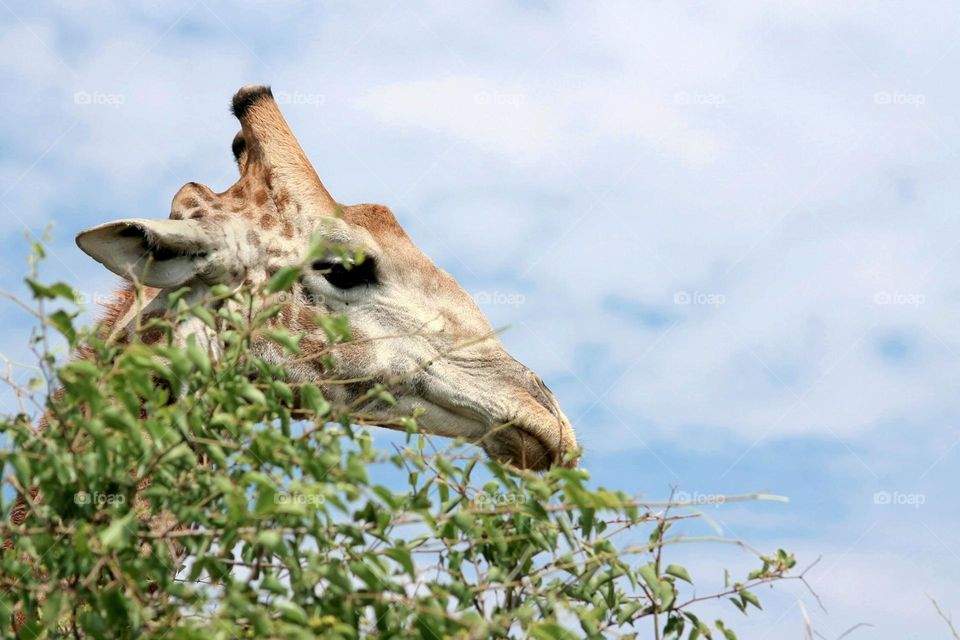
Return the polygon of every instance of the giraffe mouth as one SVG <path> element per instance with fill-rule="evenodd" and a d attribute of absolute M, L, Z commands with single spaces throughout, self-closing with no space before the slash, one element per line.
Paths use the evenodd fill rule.
<path fill-rule="evenodd" d="M 561 409 L 557 399 L 538 375 L 527 369 L 522 377 L 524 392 L 515 411 L 514 418 L 492 429 L 488 444 L 483 447 L 491 456 L 524 469 L 542 471 L 558 465 L 576 467 L 576 458 L 568 459 L 567 454 L 578 450 L 573 428 Z"/>
<path fill-rule="evenodd" d="M 550 442 L 538 434 L 540 430 L 517 420 L 493 420 L 472 408 L 443 406 L 446 411 L 483 425 L 483 435 L 473 442 L 479 446 L 492 458 L 517 467 L 537 471 L 546 470 L 560 462 L 563 456 L 562 444 L 558 441 Z"/>
<path fill-rule="evenodd" d="M 505 402 L 491 402 L 483 397 L 483 393 L 469 387 L 459 389 L 457 393 L 439 393 L 429 385 L 422 385 L 416 389 L 417 403 L 427 402 L 429 408 L 422 420 L 428 431 L 452 437 L 465 437 L 473 444 L 482 448 L 489 457 L 522 469 L 543 471 L 555 466 L 576 466 L 576 460 L 566 460 L 567 454 L 578 450 L 573 428 L 561 409 L 554 395 L 537 375 L 525 368 L 519 377 L 521 387 L 511 385 L 504 392 Z"/>
<path fill-rule="evenodd" d="M 494 433 L 484 439 L 480 444 L 489 456 L 500 461 L 520 468 L 536 471 L 544 471 L 561 462 L 562 456 L 560 449 L 545 442 L 539 437 L 520 427 L 511 426 L 508 424 L 503 426 L 494 428 Z"/>
<path fill-rule="evenodd" d="M 409 411 L 427 409 L 417 421 L 424 432 L 447 437 L 463 437 L 472 444 L 479 447 L 492 459 L 523 469 L 542 471 L 563 463 L 564 453 L 577 447 L 572 439 L 572 429 L 562 413 L 557 416 L 538 403 L 526 409 L 529 416 L 521 420 L 506 420 L 492 419 L 476 407 L 444 402 L 434 398 L 411 397 L 400 395 L 397 408 L 402 413 Z M 402 428 L 385 421 L 382 426 L 393 429 Z"/>

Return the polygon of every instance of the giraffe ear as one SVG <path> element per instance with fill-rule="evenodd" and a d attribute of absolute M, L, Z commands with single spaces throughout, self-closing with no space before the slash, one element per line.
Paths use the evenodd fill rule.
<path fill-rule="evenodd" d="M 131 281 L 138 282 L 150 287 L 163 288 L 175 287 L 184 284 L 197 276 L 199 264 L 213 249 L 210 236 L 196 220 L 164 220 L 126 219 L 103 224 L 81 232 L 76 239 L 77 244 L 82 250 L 116 274 Z"/>

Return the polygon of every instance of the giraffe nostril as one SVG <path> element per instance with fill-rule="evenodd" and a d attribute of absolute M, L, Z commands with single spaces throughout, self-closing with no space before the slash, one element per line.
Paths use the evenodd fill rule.
<path fill-rule="evenodd" d="M 539 375 L 531 371 L 530 374 L 532 381 L 530 392 L 537 402 L 553 414 L 558 416 L 560 409 L 555 396 Z"/>

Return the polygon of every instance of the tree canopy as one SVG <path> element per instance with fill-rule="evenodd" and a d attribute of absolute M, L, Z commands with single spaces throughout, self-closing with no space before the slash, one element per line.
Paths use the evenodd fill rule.
<path fill-rule="evenodd" d="M 298 338 L 277 324 L 282 299 L 264 306 L 261 301 L 290 287 L 297 273 L 281 271 L 263 291 L 213 292 L 221 304 L 190 305 L 177 300 L 167 316 L 142 322 L 138 330 L 168 336 L 153 344 L 119 344 L 97 328 L 78 328 L 78 294 L 70 285 L 29 279 L 37 327 L 31 338 L 41 371 L 29 385 L 15 386 L 22 411 L 0 418 L 3 510 L 8 513 L 16 496 L 28 496 L 24 523 L 1 526 L 12 548 L 0 553 L 0 611 L 7 622 L 19 611 L 21 637 L 255 638 L 460 637 L 578 637 L 735 638 L 736 622 L 700 619 L 697 607 L 706 600 L 729 599 L 731 615 L 761 608 L 757 587 L 793 576 L 794 556 L 782 550 L 757 555 L 755 571 L 728 579 L 721 590 L 700 594 L 693 585 L 698 570 L 671 562 L 671 548 L 682 543 L 698 543 L 706 555 L 717 541 L 745 545 L 741 541 L 689 536 L 680 526 L 701 516 L 696 504 L 673 495 L 661 502 L 649 502 L 590 483 L 589 464 L 534 474 L 488 460 L 471 445 L 419 435 L 416 415 L 400 417 L 397 425 L 407 431 L 405 446 L 379 451 L 358 407 L 369 401 L 392 403 L 390 389 L 373 383 L 365 396 L 346 407 L 330 403 L 322 384 L 291 384 L 283 367 L 251 356 L 250 340 L 266 335 L 295 358 Z M 216 329 L 220 358 L 192 341 L 175 346 L 172 326 L 189 315 Z M 352 340 L 348 326 L 339 318 L 320 318 L 331 344 Z M 15 627 L 5 623 L 1 633 L 12 636 Z"/>

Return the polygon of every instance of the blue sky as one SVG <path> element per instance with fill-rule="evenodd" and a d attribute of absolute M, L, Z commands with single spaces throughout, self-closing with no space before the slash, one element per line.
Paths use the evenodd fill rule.
<path fill-rule="evenodd" d="M 329 190 L 342 201 L 389 204 L 415 241 L 477 297 L 514 355 L 541 373 L 560 398 L 588 452 L 585 463 L 598 482 L 652 498 L 668 496 L 671 488 L 707 495 L 762 490 L 791 496 L 790 504 L 727 505 L 714 511 L 723 529 L 762 548 L 787 547 L 805 563 L 824 556 L 809 578 L 830 612 L 826 614 L 795 584 L 769 593 L 765 614 L 737 622 L 743 638 L 801 637 L 803 602 L 819 632 L 832 639 L 859 621 L 875 624 L 848 637 L 894 638 L 946 636 L 925 593 L 960 615 L 958 508 L 960 328 L 960 220 L 955 213 L 960 150 L 957 14 L 947 3 L 703 2 L 574 4 L 557 2 L 415 3 L 172 2 L 143 4 L 77 1 L 29 4 L 0 1 L 0 225 L 3 229 L 0 287 L 20 293 L 26 253 L 25 228 L 37 234 L 52 222 L 55 236 L 46 272 L 79 285 L 92 296 L 111 291 L 115 279 L 73 246 L 76 231 L 116 217 L 166 217 L 175 190 L 192 179 L 222 190 L 235 180 L 229 145 L 238 126 L 226 109 L 232 92 L 247 82 L 269 83 Z M 0 353 L 23 360 L 28 322 L 12 305 L 3 305 Z M 688 562 L 711 581 L 744 557 L 720 550 Z"/>

